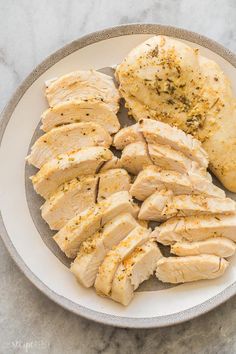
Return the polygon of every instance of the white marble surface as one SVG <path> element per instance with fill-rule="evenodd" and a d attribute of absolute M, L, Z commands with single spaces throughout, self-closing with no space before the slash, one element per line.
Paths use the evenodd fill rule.
<path fill-rule="evenodd" d="M 176 354 L 187 353 L 211 353 L 232 354 L 236 352 L 236 318 L 235 314 L 236 298 L 232 299 L 222 306 L 199 318 L 183 324 L 167 328 L 147 330 L 136 330 L 118 329 L 94 323 L 69 313 L 52 302 L 37 290 L 24 276 L 15 265 L 0 240 L 0 353 L 77 353 L 87 354 L 98 353 L 172 353 Z M 17 86 L 36 65 L 48 55 L 65 44 L 86 33 L 114 25 L 132 22 L 153 22 L 178 26 L 202 33 L 218 41 L 236 52 L 236 0 L 103 0 L 0 0 L 0 103 L 1 110 Z"/>

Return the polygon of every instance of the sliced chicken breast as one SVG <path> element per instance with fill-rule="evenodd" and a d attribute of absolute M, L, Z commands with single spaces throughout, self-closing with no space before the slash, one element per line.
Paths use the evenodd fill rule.
<path fill-rule="evenodd" d="M 236 215 L 222 215 L 219 214 L 215 215 L 205 215 L 182 217 L 174 217 L 162 224 L 157 228 L 153 232 L 153 237 L 156 237 L 157 241 L 165 245 L 170 245 L 176 242 L 189 241 L 202 241 L 214 237 L 224 237 L 236 242 Z"/>
<path fill-rule="evenodd" d="M 206 240 L 202 241 L 190 242 L 184 241 L 186 242 L 177 242 L 171 246 L 171 253 L 180 256 L 191 256 L 205 254 L 210 254 L 215 255 L 221 257 L 228 257 L 232 256 L 235 252 L 236 248 L 236 244 L 232 240 L 222 237 L 216 237 L 214 238 L 210 238 Z"/>
<path fill-rule="evenodd" d="M 142 142 L 136 142 L 126 146 L 122 152 L 122 155 L 120 160 L 122 167 L 126 169 L 129 172 L 135 175 L 139 173 L 145 167 L 153 164 L 148 154 L 147 147 L 146 143 Z"/>
<path fill-rule="evenodd" d="M 112 140 L 111 136 L 108 133 L 103 127 L 96 123 L 88 122 L 84 123 L 75 123 L 52 129 L 51 131 L 43 135 L 36 141 L 31 149 L 31 152 L 27 159 L 29 163 L 33 165 L 38 168 L 40 168 L 47 162 L 51 159 L 55 158 L 57 155 L 62 154 L 85 147 L 96 146 L 110 147 Z"/>
<path fill-rule="evenodd" d="M 201 143 L 190 135 L 185 133 L 181 130 L 168 124 L 158 121 L 151 119 L 141 119 L 138 124 L 139 124 L 142 132 L 147 142 L 151 144 L 156 144 L 155 143 L 169 146 L 176 150 L 181 152 L 190 159 L 197 162 L 201 167 L 207 168 L 208 164 L 208 155 L 202 147 Z"/>
<path fill-rule="evenodd" d="M 104 172 L 111 169 L 117 169 L 122 168 L 121 162 L 120 159 L 115 156 L 113 156 L 112 159 L 108 160 L 109 161 L 104 162 L 99 171 L 102 172 Z"/>
<path fill-rule="evenodd" d="M 139 215 L 139 219 L 158 221 L 160 222 L 168 219 L 174 216 L 190 216 L 204 214 L 232 214 L 236 212 L 236 205 L 234 201 L 229 198 L 225 198 L 209 197 L 202 195 L 182 195 L 174 196 L 172 191 L 158 191 L 153 194 L 146 199 L 143 203 L 140 210 Z"/>
<path fill-rule="evenodd" d="M 118 132 L 116 134 L 114 137 L 113 142 L 113 144 L 117 150 L 122 150 L 128 145 L 132 143 L 139 142 L 145 142 L 144 138 L 141 132 L 138 124 L 134 124 L 134 125 L 129 126 L 122 129 Z"/>
<path fill-rule="evenodd" d="M 145 243 L 150 237 L 150 230 L 147 229 L 140 226 L 137 226 L 134 230 L 129 233 L 119 244 L 110 251 L 109 251 L 99 269 L 96 279 L 95 284 L 95 288 L 98 294 L 106 296 L 111 296 L 112 283 L 116 272 L 120 263 L 133 252 L 135 248 Z"/>
<path fill-rule="evenodd" d="M 184 174 L 174 171 L 168 170 L 164 170 L 155 166 L 149 166 L 139 173 L 130 190 L 131 195 L 140 200 L 144 200 L 156 191 L 167 189 L 172 190 L 174 194 L 178 195 L 181 194 L 202 194 L 224 198 L 225 196 L 224 191 L 212 184 L 209 179 L 198 174 L 192 173 L 191 170 L 188 174 Z"/>
<path fill-rule="evenodd" d="M 137 206 L 133 204 L 132 199 L 128 192 L 124 191 L 110 195 L 110 197 L 91 208 L 87 209 L 83 212 L 77 215 L 68 222 L 54 237 L 54 239 L 63 252 L 70 258 L 75 258 L 79 250 L 81 243 L 98 231 L 105 224 L 121 213 L 130 213 L 136 216 L 138 211 Z"/>
<path fill-rule="evenodd" d="M 206 169 L 200 166 L 197 162 L 193 161 L 187 157 L 181 152 L 174 149 L 167 145 L 163 145 L 155 143 L 156 144 L 147 144 L 148 152 L 150 158 L 153 164 L 166 170 L 173 170 L 182 173 L 188 173 L 189 171 L 193 171 L 197 174 L 201 175 L 206 176 Z"/>
<path fill-rule="evenodd" d="M 100 173 L 99 176 L 99 180 L 97 197 L 97 201 L 100 202 L 100 201 L 105 199 L 111 195 L 112 194 L 121 191 L 129 191 L 130 187 L 130 183 L 131 179 L 129 175 L 126 170 L 122 169 L 112 169 L 105 172 Z"/>
<path fill-rule="evenodd" d="M 207 279 L 214 279 L 219 277 L 223 275 L 229 264 L 224 258 L 221 258 L 214 255 L 207 255 L 203 255 L 193 256 L 161 258 L 157 263 L 157 267 L 156 274 L 157 278 L 163 282 L 173 283 L 175 284 Z"/>
<path fill-rule="evenodd" d="M 134 217 L 130 214 L 125 213 L 117 216 L 108 223 L 104 225 L 103 229 L 93 235 L 83 242 L 75 259 L 71 266 L 71 270 L 82 285 L 86 287 L 90 287 L 94 284 L 99 267 L 103 261 L 107 253 L 132 231 L 138 224 Z"/>
<path fill-rule="evenodd" d="M 66 101 L 78 99 L 83 100 L 87 100 L 94 99 L 99 100 L 107 104 L 108 108 L 116 113 L 119 108 L 119 102 L 120 96 L 112 78 L 109 76 L 94 70 L 90 70 L 86 71 L 76 71 L 62 76 L 46 84 L 46 95 L 50 108 L 61 102 Z"/>
<path fill-rule="evenodd" d="M 61 184 L 74 178 L 78 176 L 95 174 L 98 170 L 101 165 L 106 161 L 110 160 L 113 156 L 112 152 L 106 148 L 100 147 L 87 147 L 74 152 L 59 155 L 55 158 L 46 163 L 36 175 L 31 177 L 34 188 L 36 192 L 46 199 L 50 197 Z"/>
<path fill-rule="evenodd" d="M 72 100 L 59 102 L 54 106 L 48 109 L 41 115 L 42 123 L 41 129 L 46 132 L 56 127 L 73 123 L 84 123 L 89 122 L 96 123 L 102 126 L 108 133 L 113 134 L 119 130 L 120 126 L 119 120 L 113 110 L 108 107 L 105 103 L 100 100 L 93 99 L 85 100 L 78 99 Z"/>
<path fill-rule="evenodd" d="M 96 199 L 96 190 L 98 182 L 98 176 L 82 176 L 74 179 L 61 185 L 53 195 L 45 202 L 41 208 L 42 217 L 49 225 L 50 229 L 54 230 L 58 230 L 62 228 L 69 220 L 86 209 L 95 205 Z"/>
<path fill-rule="evenodd" d="M 112 285 L 111 296 L 112 299 L 126 306 L 130 303 L 134 295 L 134 291 L 139 287 L 139 285 L 149 278 L 154 272 L 156 268 L 157 261 L 162 257 L 161 253 L 156 243 L 150 240 L 143 245 L 136 248 L 132 254 L 128 257 L 119 265 L 114 278 Z"/>

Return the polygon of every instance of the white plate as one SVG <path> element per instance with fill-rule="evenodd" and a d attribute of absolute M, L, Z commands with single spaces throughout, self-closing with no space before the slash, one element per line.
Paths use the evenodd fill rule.
<path fill-rule="evenodd" d="M 73 312 L 96 321 L 122 327 L 155 327 L 173 324 L 190 319 L 208 311 L 226 300 L 236 293 L 236 259 L 233 259 L 231 265 L 225 275 L 219 279 L 209 281 L 205 281 L 165 288 L 161 288 L 155 282 L 150 286 L 146 285 L 143 290 L 138 292 L 130 305 L 126 308 L 107 299 L 98 297 L 92 289 L 85 289 L 78 284 L 61 257 L 52 247 L 50 240 L 50 233 L 46 225 L 38 221 L 38 207 L 39 199 L 35 200 L 35 194 L 31 193 L 28 181 L 29 169 L 25 168 L 25 158 L 32 140 L 38 133 L 37 127 L 39 123 L 41 113 L 47 106 L 43 93 L 45 80 L 79 69 L 100 68 L 112 66 L 120 62 L 133 47 L 155 34 L 164 34 L 184 40 L 191 46 L 199 47 L 202 54 L 218 62 L 226 74 L 232 81 L 234 91 L 236 94 L 236 57 L 230 52 L 211 40 L 193 33 L 171 27 L 146 25 L 127 25 L 113 28 L 91 34 L 73 42 L 49 57 L 33 71 L 18 89 L 3 112 L 0 136 L 1 141 L 0 160 L 1 171 L 0 175 L 1 235 L 11 255 L 25 274 L 37 287 L 54 301 Z"/>

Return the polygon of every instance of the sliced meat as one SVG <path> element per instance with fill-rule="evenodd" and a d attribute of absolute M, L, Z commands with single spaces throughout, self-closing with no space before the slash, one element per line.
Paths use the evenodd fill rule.
<path fill-rule="evenodd" d="M 166 170 L 173 170 L 182 173 L 188 173 L 189 171 L 193 171 L 197 174 L 204 176 L 206 176 L 206 169 L 202 167 L 201 169 L 197 162 L 193 161 L 187 157 L 181 152 L 174 149 L 167 145 L 163 145 L 155 143 L 156 144 L 147 144 L 148 152 L 150 157 L 153 164 Z"/>
<path fill-rule="evenodd" d="M 95 288 L 98 294 L 106 296 L 110 296 L 111 294 L 112 284 L 115 274 L 120 263 L 133 252 L 135 248 L 145 243 L 149 239 L 150 235 L 150 231 L 140 226 L 138 226 L 133 230 L 115 247 L 110 251 L 109 251 L 99 269 L 96 279 L 95 284 Z"/>
<path fill-rule="evenodd" d="M 74 178 L 78 176 L 95 174 L 101 165 L 106 161 L 110 160 L 113 156 L 112 152 L 106 148 L 100 147 L 87 147 L 74 152 L 59 155 L 55 158 L 46 163 L 36 175 L 31 177 L 34 188 L 36 192 L 46 199 L 50 197 L 61 184 Z"/>
<path fill-rule="evenodd" d="M 58 230 L 62 228 L 69 220 L 86 209 L 95 205 L 96 199 L 96 189 L 98 181 L 98 176 L 82 176 L 74 179 L 61 185 L 55 193 L 45 202 L 41 208 L 42 216 L 52 230 Z"/>
<path fill-rule="evenodd" d="M 198 174 L 190 172 L 187 174 L 183 174 L 175 171 L 165 170 L 161 169 L 156 166 L 149 166 L 139 173 L 130 190 L 131 195 L 140 200 L 144 200 L 156 191 L 167 189 L 172 190 L 174 194 L 178 195 L 181 194 L 203 194 L 211 196 L 221 197 L 225 197 L 224 191 L 212 184 L 209 179 Z"/>
<path fill-rule="evenodd" d="M 154 272 L 156 268 L 157 261 L 162 257 L 161 253 L 156 243 L 152 241 L 147 241 L 144 245 L 137 247 L 132 254 L 128 257 L 119 265 L 117 270 L 112 284 L 111 297 L 114 300 L 126 306 L 130 303 L 134 295 L 134 291 L 139 287 L 139 285 L 149 278 Z"/>
<path fill-rule="evenodd" d="M 172 192 L 163 190 L 165 191 L 158 191 L 153 194 L 146 199 L 143 203 L 140 210 L 139 215 L 139 219 L 158 221 L 163 221 L 168 219 L 174 216 L 187 216 L 205 214 L 232 214 L 236 212 L 236 205 L 234 201 L 229 198 L 208 197 L 204 195 L 182 195 L 174 196 Z"/>
<path fill-rule="evenodd" d="M 122 152 L 122 155 L 120 160 L 122 167 L 126 169 L 129 172 L 135 175 L 139 173 L 145 167 L 149 165 L 152 165 L 152 162 L 149 156 L 147 151 L 147 147 L 146 143 L 142 142 L 138 142 L 127 145 Z"/>
<path fill-rule="evenodd" d="M 54 239 L 63 252 L 70 258 L 75 258 L 82 242 L 95 233 L 105 224 L 121 213 L 130 213 L 136 216 L 138 211 L 137 206 L 133 204 L 132 199 L 128 192 L 123 191 L 111 195 L 110 197 L 91 208 L 87 209 L 83 212 L 77 215 L 68 222 L 54 237 Z"/>
<path fill-rule="evenodd" d="M 189 282 L 206 279 L 212 279 L 217 278 L 223 275 L 229 264 L 224 258 L 221 258 L 214 255 L 207 255 L 203 255 L 193 256 L 161 258 L 157 263 L 157 267 L 156 274 L 157 278 L 163 282 L 174 283 L 174 284 L 181 283 Z"/>
<path fill-rule="evenodd" d="M 117 169 L 122 167 L 120 159 L 115 156 L 113 156 L 112 159 L 105 162 L 104 163 L 100 169 L 99 172 L 103 172 L 111 169 Z"/>
<path fill-rule="evenodd" d="M 231 240 L 223 237 L 216 237 L 214 238 L 210 238 L 206 240 L 202 241 L 190 242 L 184 241 L 186 242 L 177 242 L 171 246 L 171 253 L 180 256 L 191 256 L 205 254 L 212 254 L 221 257 L 230 257 L 235 253 L 236 247 L 235 243 Z"/>
<path fill-rule="evenodd" d="M 218 214 L 213 216 L 211 215 L 205 215 L 182 217 L 174 217 L 170 219 L 161 225 L 153 231 L 153 237 L 156 237 L 157 241 L 165 245 L 169 245 L 176 242 L 189 241 L 200 241 L 208 239 L 214 237 L 225 237 L 230 239 L 236 243 L 236 215 L 220 215 Z"/>
<path fill-rule="evenodd" d="M 114 136 L 113 143 L 116 149 L 121 150 L 122 150 L 129 144 L 141 141 L 141 142 L 145 142 L 145 141 L 142 134 L 139 129 L 139 125 L 138 124 L 134 124 L 134 125 L 129 126 L 122 129 Z"/>
<path fill-rule="evenodd" d="M 120 126 L 119 120 L 113 110 L 111 109 L 104 103 L 99 100 L 92 99 L 86 100 L 77 99 L 63 102 L 59 102 L 54 106 L 48 109 L 41 115 L 42 123 L 41 129 L 47 132 L 52 129 L 66 124 L 88 122 L 96 123 L 101 125 L 108 133 L 113 134 L 119 130 Z"/>
<path fill-rule="evenodd" d="M 186 156 L 192 160 L 196 161 L 201 167 L 207 168 L 208 164 L 208 155 L 202 147 L 200 141 L 185 133 L 181 130 L 168 124 L 150 119 L 140 119 L 139 123 L 141 130 L 147 142 L 151 144 L 160 144 L 167 145 L 181 152 Z"/>
<path fill-rule="evenodd" d="M 51 131 L 43 135 L 36 141 L 31 149 L 31 152 L 27 159 L 29 163 L 33 165 L 38 168 L 40 168 L 47 162 L 51 159 L 55 158 L 57 155 L 70 152 L 84 147 L 97 146 L 110 147 L 112 140 L 111 136 L 108 133 L 102 126 L 96 123 L 89 122 L 85 123 L 75 123 L 52 129 Z"/>
<path fill-rule="evenodd" d="M 112 169 L 105 172 L 100 173 L 99 176 L 99 181 L 97 199 L 98 202 L 108 197 L 112 194 L 121 191 L 129 191 L 130 187 L 130 177 L 126 170 L 122 169 Z"/>
<path fill-rule="evenodd" d="M 119 108 L 119 102 L 120 96 L 118 91 L 113 81 L 112 77 L 109 76 L 94 70 L 90 70 L 86 71 L 78 71 L 72 72 L 54 80 L 46 84 L 46 95 L 50 108 L 61 102 L 66 101 L 78 99 L 83 100 L 87 100 L 94 99 L 99 100 L 105 103 L 110 109 L 116 113 Z"/>
<path fill-rule="evenodd" d="M 93 235 L 83 242 L 75 259 L 71 266 L 71 270 L 82 285 L 86 287 L 90 287 L 94 284 L 99 267 L 103 261 L 107 253 L 132 231 L 132 230 L 139 225 L 132 215 L 125 213 L 117 216 L 109 222 L 98 232 Z"/>

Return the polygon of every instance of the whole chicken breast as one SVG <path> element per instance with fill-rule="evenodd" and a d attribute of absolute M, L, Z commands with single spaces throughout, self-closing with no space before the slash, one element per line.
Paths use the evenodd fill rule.
<path fill-rule="evenodd" d="M 183 174 L 177 171 L 165 170 L 152 165 L 145 168 L 138 175 L 131 187 L 130 191 L 131 195 L 138 199 L 142 201 L 144 200 L 156 191 L 159 191 L 165 189 L 172 190 L 175 195 L 190 194 L 204 194 L 209 196 L 213 196 L 222 198 L 226 197 L 224 191 L 219 188 L 212 183 L 207 177 L 202 176 L 194 171 L 189 171 L 188 174 Z"/>
<path fill-rule="evenodd" d="M 122 167 L 132 174 L 136 175 L 137 174 L 146 166 L 151 165 L 153 164 L 148 154 L 147 147 L 146 143 L 139 141 L 141 142 L 138 142 L 132 143 L 126 146 L 122 152 L 122 154 L 120 160 Z"/>
<path fill-rule="evenodd" d="M 42 121 L 41 129 L 46 132 L 56 127 L 73 123 L 87 123 L 89 122 L 96 123 L 102 126 L 108 133 L 113 134 L 117 132 L 120 128 L 120 124 L 118 119 L 115 113 L 112 109 L 107 106 L 108 105 L 100 100 L 93 99 L 83 100 L 77 98 L 76 100 L 72 99 L 73 100 L 59 102 L 54 106 L 44 111 L 41 117 Z"/>
<path fill-rule="evenodd" d="M 176 242 L 189 241 L 191 242 L 196 241 L 202 241 L 214 237 L 224 237 L 236 242 L 236 215 L 222 215 L 218 214 L 216 215 L 205 215 L 182 217 L 174 217 L 168 220 L 162 224 L 153 231 L 152 236 L 159 242 L 165 245 L 170 245 Z"/>
<path fill-rule="evenodd" d="M 136 247 L 140 246 L 147 241 L 150 237 L 150 230 L 147 229 L 140 226 L 138 226 L 130 232 L 119 244 L 110 251 L 109 251 L 99 269 L 95 282 L 95 288 L 98 294 L 105 296 L 111 296 L 112 283 L 116 272 L 120 263 L 134 251 Z"/>
<path fill-rule="evenodd" d="M 111 298 L 125 306 L 127 306 L 130 302 L 134 296 L 134 291 L 138 288 L 141 283 L 150 278 L 150 277 L 154 272 L 156 268 L 157 261 L 162 257 L 161 253 L 156 243 L 150 240 L 143 245 L 136 248 L 133 253 L 122 262 L 119 266 L 116 272 L 112 285 Z"/>
<path fill-rule="evenodd" d="M 236 212 L 236 205 L 234 201 L 229 198 L 208 197 L 204 195 L 182 195 L 174 196 L 173 192 L 164 190 L 162 191 L 158 191 L 153 194 L 146 199 L 143 203 L 140 210 L 139 215 L 139 219 L 148 220 L 158 221 L 159 222 L 164 221 L 174 216 L 191 216 L 205 214 L 232 214 Z"/>
<path fill-rule="evenodd" d="M 235 252 L 236 248 L 236 244 L 232 240 L 222 237 L 214 237 L 203 241 L 189 242 L 185 241 L 181 242 L 177 242 L 171 245 L 171 253 L 180 256 L 191 256 L 205 254 L 210 254 L 215 255 L 221 257 L 228 257 L 232 256 Z"/>
<path fill-rule="evenodd" d="M 77 215 L 68 222 L 54 237 L 54 239 L 63 252 L 70 258 L 75 258 L 79 250 L 81 243 L 101 229 L 101 227 L 121 213 L 130 213 L 136 217 L 138 211 L 138 207 L 132 203 L 132 199 L 128 192 L 122 191 L 111 195 L 110 197 L 103 201 Z"/>
<path fill-rule="evenodd" d="M 75 123 L 55 128 L 40 137 L 34 144 L 31 149 L 31 153 L 27 158 L 28 163 L 33 165 L 38 168 L 40 168 L 51 159 L 55 158 L 57 155 L 62 154 L 85 147 L 96 146 L 110 147 L 112 140 L 111 136 L 108 133 L 102 126 L 96 123 L 88 122 L 82 123 Z"/>
<path fill-rule="evenodd" d="M 103 147 L 86 147 L 88 148 L 83 148 L 77 151 L 59 155 L 55 158 L 50 160 L 45 164 L 44 164 L 40 170 L 36 175 L 31 177 L 34 188 L 36 192 L 46 199 L 50 197 L 61 184 L 74 178 L 78 176 L 95 174 L 104 162 L 110 160 L 113 156 L 112 152 L 108 149 Z"/>
<path fill-rule="evenodd" d="M 208 279 L 214 279 L 219 277 L 223 275 L 229 264 L 224 258 L 221 258 L 214 255 L 208 255 L 204 254 L 202 255 L 194 256 L 161 258 L 157 263 L 156 275 L 158 279 L 164 282 L 176 284 Z"/>
<path fill-rule="evenodd" d="M 116 75 L 120 84 L 120 92 L 126 101 L 126 105 L 136 120 L 146 117 L 173 125 L 193 135 L 200 140 L 209 156 L 210 168 L 214 174 L 218 177 L 225 187 L 234 192 L 236 191 L 236 150 L 235 146 L 236 132 L 233 128 L 236 117 L 236 107 L 230 83 L 220 67 L 213 61 L 199 55 L 199 51 L 178 40 L 164 36 L 156 36 L 149 39 L 130 52 L 126 58 L 117 68 Z"/>
<path fill-rule="evenodd" d="M 83 100 L 91 100 L 95 99 L 105 103 L 111 111 L 112 110 L 115 114 L 119 108 L 119 104 L 120 96 L 112 78 L 109 76 L 94 70 L 89 70 L 87 71 L 77 71 L 64 75 L 57 79 L 46 82 L 46 95 L 50 108 L 61 102 L 66 101 L 78 99 Z"/>
<path fill-rule="evenodd" d="M 135 227 L 139 226 L 137 222 L 131 214 L 125 213 L 117 216 L 109 222 L 98 232 L 93 235 L 83 242 L 76 257 L 74 261 L 71 265 L 71 270 L 74 274 L 79 282 L 86 287 L 90 287 L 94 284 L 99 267 L 103 261 L 107 253 L 132 231 Z"/>

